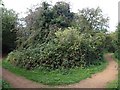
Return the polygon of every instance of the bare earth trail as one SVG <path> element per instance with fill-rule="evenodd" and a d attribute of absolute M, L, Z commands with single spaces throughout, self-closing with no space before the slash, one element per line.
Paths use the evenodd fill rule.
<path fill-rule="evenodd" d="M 107 61 L 108 60 L 109 63 L 105 70 L 104 70 L 101 72 L 94 74 L 93 74 L 91 78 L 88 78 L 79 82 L 80 83 L 71 84 L 71 85 L 55 86 L 55 88 L 105 88 L 106 84 L 109 82 L 113 81 L 113 80 L 117 79 L 118 72 L 117 67 L 118 69 L 118 64 L 113 59 L 111 54 L 107 54 L 105 57 Z M 2 69 L 3 79 L 9 82 L 12 86 L 12 87 L 17 88 L 45 88 L 49 87 L 50 88 L 49 86 L 40 84 L 41 83 L 38 83 L 28 80 L 21 76 L 18 76 L 5 69 Z"/>

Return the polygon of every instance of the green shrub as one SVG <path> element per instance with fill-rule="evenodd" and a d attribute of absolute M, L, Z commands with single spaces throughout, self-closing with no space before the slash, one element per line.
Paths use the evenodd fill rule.
<path fill-rule="evenodd" d="M 30 48 L 19 51 L 15 51 L 10 53 L 7 59 L 13 64 L 18 66 L 21 67 L 28 69 L 41 68 L 48 69 L 67 69 L 76 67 L 80 67 L 84 68 L 84 67 L 97 64 L 99 65 L 103 59 L 104 42 L 105 38 L 103 33 L 98 33 L 94 36 L 92 36 L 89 34 L 80 34 L 77 30 L 72 28 L 68 28 L 63 31 L 60 30 L 55 33 L 56 37 L 54 40 L 49 41 L 49 42 L 42 45 L 39 45 L 35 48 Z"/>
<path fill-rule="evenodd" d="M 115 58 L 118 58 L 116 59 L 120 60 L 119 50 L 117 49 L 114 54 Z"/>

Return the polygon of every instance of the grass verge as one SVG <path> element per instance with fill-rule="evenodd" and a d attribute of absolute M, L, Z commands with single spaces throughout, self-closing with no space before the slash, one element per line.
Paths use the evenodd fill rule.
<path fill-rule="evenodd" d="M 50 72 L 43 70 L 42 71 L 38 70 L 33 70 L 29 71 L 24 69 L 22 69 L 18 67 L 16 67 L 12 65 L 4 59 L 2 63 L 3 67 L 16 74 L 17 75 L 23 76 L 28 79 L 31 80 L 41 83 L 49 85 L 62 85 L 76 83 L 86 78 L 91 77 L 92 74 L 99 72 L 106 68 L 107 64 L 107 62 L 106 61 L 100 65 L 98 66 L 92 66 L 88 68 L 84 69 L 79 68 L 71 69 L 65 73 L 65 70 L 64 72 L 59 70 L 55 70 Z"/>

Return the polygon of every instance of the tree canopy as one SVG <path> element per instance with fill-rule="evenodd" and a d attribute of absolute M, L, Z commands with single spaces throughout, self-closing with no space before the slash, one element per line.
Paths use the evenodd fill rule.
<path fill-rule="evenodd" d="M 14 49 L 15 49 L 16 45 L 15 43 L 17 35 L 16 37 L 16 27 L 15 29 L 17 22 L 17 13 L 16 15 L 15 11 L 11 10 L 7 10 L 6 8 L 2 8 L 2 51 L 3 53 L 6 52 L 8 53 L 9 52 Z"/>

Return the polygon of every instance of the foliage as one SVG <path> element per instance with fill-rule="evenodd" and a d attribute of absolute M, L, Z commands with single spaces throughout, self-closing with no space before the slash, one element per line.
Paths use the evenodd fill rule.
<path fill-rule="evenodd" d="M 2 90 L 6 89 L 4 90 L 6 90 L 10 88 L 11 88 L 10 84 L 9 84 L 4 80 L 0 80 L 2 83 Z"/>
<path fill-rule="evenodd" d="M 46 2 L 44 2 L 40 5 L 39 6 L 34 8 L 35 9 L 29 9 L 29 13 L 25 18 L 26 23 L 26 27 L 22 28 L 19 26 L 19 28 L 21 28 L 17 33 L 18 37 L 17 43 L 17 49 L 10 53 L 7 59 L 11 63 L 15 65 L 29 70 L 37 68 L 42 68 L 47 70 L 62 69 L 68 69 L 76 67 L 80 67 L 83 68 L 87 67 L 91 65 L 98 65 L 102 63 L 103 59 L 103 55 L 105 47 L 108 47 L 106 41 L 107 40 L 105 31 L 103 31 L 107 29 L 108 18 L 103 17 L 102 12 L 100 8 L 94 9 L 84 9 L 82 10 L 78 13 L 74 13 L 70 10 L 70 6 L 68 3 L 61 1 L 52 6 L 52 5 Z M 17 38 L 13 37 L 15 38 L 12 41 Z"/>
<path fill-rule="evenodd" d="M 7 53 L 14 49 L 16 45 L 15 43 L 17 35 L 16 37 L 16 28 L 15 30 L 16 25 L 17 17 L 16 13 L 12 10 L 7 10 L 6 8 L 2 8 L 2 15 L 3 13 L 2 18 L 2 47 L 3 45 L 2 49 L 3 53 Z"/>
<path fill-rule="evenodd" d="M 77 26 L 80 30 L 82 32 L 91 32 L 91 30 L 95 32 L 101 32 L 99 31 L 106 32 L 107 31 L 108 25 L 108 19 L 109 21 L 108 17 L 104 17 L 102 13 L 102 11 L 99 7 L 95 9 L 93 8 L 87 8 L 80 10 L 79 11 L 78 15 L 77 13 L 75 19 L 75 25 L 76 23 L 75 28 Z"/>
<path fill-rule="evenodd" d="M 30 9 L 29 12 L 28 16 L 25 17 L 25 21 L 27 26 L 26 27 L 26 32 L 28 28 L 28 36 L 31 36 L 32 33 L 32 35 L 35 34 L 35 38 L 34 36 L 33 39 L 39 38 L 39 43 L 43 43 L 48 41 L 51 40 L 52 37 L 55 32 L 56 31 L 60 28 L 64 28 L 63 29 L 67 27 L 71 26 L 71 23 L 73 19 L 74 13 L 70 11 L 70 7 L 69 4 L 66 3 L 61 1 L 62 2 L 58 2 L 53 6 L 50 4 L 46 2 L 44 2 L 40 5 L 35 7 L 35 9 Z M 37 33 L 37 34 L 34 33 L 38 32 Z"/>
<path fill-rule="evenodd" d="M 31 46 L 37 47 L 36 46 L 36 44 L 41 44 L 47 42 L 51 40 L 55 37 L 54 33 L 59 30 L 60 27 L 63 31 L 66 28 L 74 26 L 74 28 L 80 29 L 80 32 L 90 33 L 93 34 L 95 30 L 96 31 L 104 31 L 106 28 L 107 30 L 108 18 L 103 17 L 102 12 L 103 11 L 99 8 L 95 9 L 84 9 L 82 10 L 78 13 L 74 13 L 71 11 L 69 3 L 68 3 L 61 1 L 60 2 L 56 2 L 56 4 L 52 6 L 52 5 L 46 2 L 42 2 L 42 4 L 36 6 L 31 9 L 29 9 L 28 14 L 25 18 L 26 26 L 24 30 L 19 30 L 22 31 L 26 34 L 24 35 L 23 33 L 20 38 L 19 36 L 18 42 L 18 46 L 17 47 L 23 48 L 27 48 Z M 83 28 L 84 26 L 84 30 Z"/>
<path fill-rule="evenodd" d="M 69 4 L 61 1 L 62 2 L 57 2 L 53 7 L 52 5 L 47 3 L 48 2 L 44 2 L 40 5 L 42 6 L 39 6 L 33 10 L 34 9 L 30 9 L 29 12 L 28 16 L 25 18 L 27 26 L 30 28 L 38 29 L 39 28 L 47 28 L 47 29 L 51 27 L 51 26 L 55 27 L 56 26 L 60 28 L 64 28 L 70 26 L 70 24 L 73 18 L 73 12 L 70 11 L 70 7 Z"/>
<path fill-rule="evenodd" d="M 117 29 L 116 34 L 117 32 L 117 48 L 116 52 L 115 52 L 118 60 L 120 60 L 120 54 L 119 56 L 120 52 L 120 23 L 118 23 Z"/>
<path fill-rule="evenodd" d="M 73 12 L 70 11 L 70 7 L 69 4 L 61 1 L 62 2 L 58 2 L 53 6 L 50 4 L 46 2 L 43 2 L 41 5 L 40 7 L 40 5 L 36 7 L 34 8 L 36 9 L 30 9 L 29 12 L 28 16 L 26 16 L 25 20 L 28 28 L 35 29 L 40 29 L 38 28 L 47 29 L 57 26 L 55 27 L 64 28 L 70 26 L 70 24 L 73 19 Z"/>
<path fill-rule="evenodd" d="M 119 56 L 120 50 L 120 24 L 119 22 L 116 30 L 114 34 L 115 34 L 113 37 L 115 38 L 113 39 L 115 42 L 116 49 L 115 53 L 115 57 L 119 60 L 120 60 L 120 54 Z M 114 37 L 114 36 L 115 36 L 116 37 Z"/>
<path fill-rule="evenodd" d="M 118 48 L 117 43 L 117 32 L 112 32 L 108 34 L 106 34 L 105 47 L 105 49 L 109 52 L 115 53 L 116 52 Z"/>
<path fill-rule="evenodd" d="M 70 27 L 71 26 L 71 22 L 72 22 L 74 17 L 74 13 L 70 11 L 70 5 L 68 3 L 64 2 L 60 1 L 62 2 L 58 2 L 53 6 L 53 10 L 54 14 L 53 17 L 54 17 L 52 21 L 53 21 L 53 23 L 57 25 L 57 27 L 61 28 Z"/>
<path fill-rule="evenodd" d="M 24 50 L 15 51 L 10 53 L 7 59 L 12 63 L 17 66 L 23 67 L 27 69 L 33 69 L 37 67 L 48 69 L 61 69 L 63 68 L 68 69 L 74 67 L 87 67 L 85 66 L 100 64 L 103 59 L 104 42 L 105 38 L 104 34 L 102 33 L 97 33 L 94 37 L 89 34 L 80 34 L 78 30 L 72 28 L 68 28 L 63 31 L 60 30 L 55 33 L 56 37 L 56 38 L 45 44 L 41 45 L 38 44 L 37 47 L 33 48 L 23 49 Z"/>

